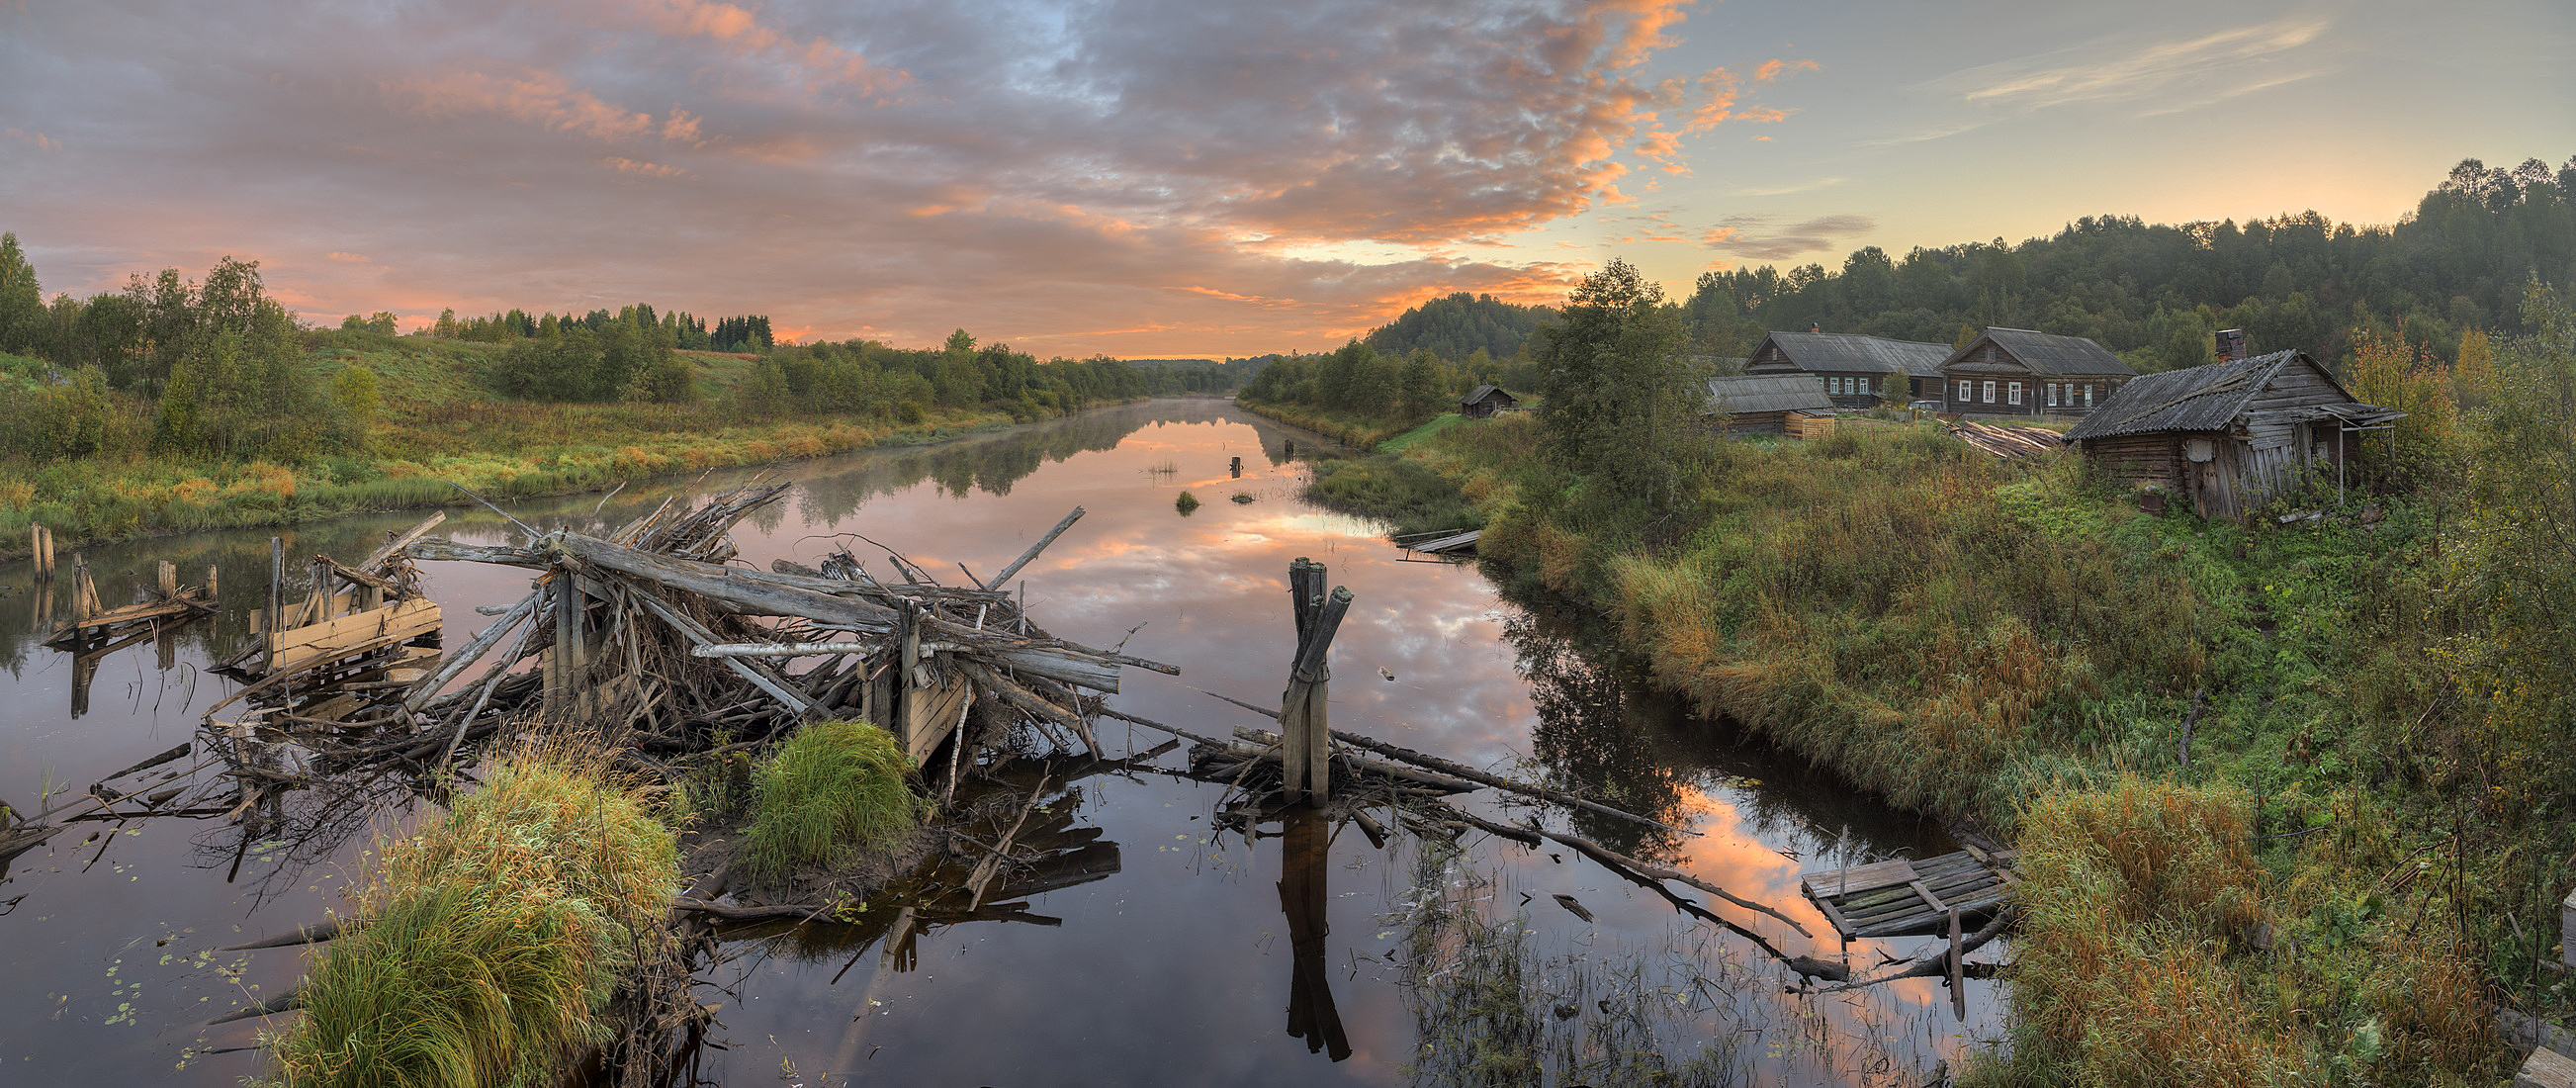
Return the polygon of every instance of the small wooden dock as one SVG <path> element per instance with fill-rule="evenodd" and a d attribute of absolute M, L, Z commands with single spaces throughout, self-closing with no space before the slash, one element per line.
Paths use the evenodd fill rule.
<path fill-rule="evenodd" d="M 1963 916 L 1989 915 L 2001 906 L 2019 879 L 2013 870 L 2018 850 L 1984 851 L 1972 849 L 1923 860 L 1898 859 L 1804 875 L 1801 888 L 1846 939 L 1945 933 L 1953 907 Z"/>
<path fill-rule="evenodd" d="M 1443 561 L 1462 558 L 1473 554 L 1482 530 L 1448 531 L 1397 538 L 1405 553 L 1402 559 L 1411 560 L 1416 556 L 1427 556 Z"/>

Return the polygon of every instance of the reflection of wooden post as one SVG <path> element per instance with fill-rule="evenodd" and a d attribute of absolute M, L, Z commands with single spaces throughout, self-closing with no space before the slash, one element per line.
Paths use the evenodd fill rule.
<path fill-rule="evenodd" d="M 1290 812 L 1284 818 L 1282 874 L 1278 887 L 1292 951 L 1292 982 L 1288 1013 L 1288 1034 L 1307 1042 L 1310 1053 L 1330 1049 L 1330 1061 L 1339 1062 L 1352 1055 L 1333 997 L 1325 957 L 1329 928 L 1327 866 L 1330 838 L 1328 820 L 1318 812 Z"/>
<path fill-rule="evenodd" d="M 1336 587 L 1329 596 L 1322 593 L 1327 568 L 1301 557 L 1291 566 L 1290 580 L 1299 637 L 1289 685 L 1283 696 L 1281 717 L 1284 746 L 1282 766 L 1285 798 L 1292 803 L 1302 800 L 1319 803 L 1330 797 L 1330 737 L 1327 711 L 1329 672 L 1327 662 L 1330 644 L 1353 598 L 1347 588 Z"/>

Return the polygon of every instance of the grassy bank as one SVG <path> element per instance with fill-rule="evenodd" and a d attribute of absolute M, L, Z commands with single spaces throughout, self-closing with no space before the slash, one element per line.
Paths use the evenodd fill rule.
<path fill-rule="evenodd" d="M 2548 908 L 2576 875 L 2545 749 L 2508 746 L 2451 682 L 2476 621 L 2445 587 L 2462 556 L 2437 500 L 2386 499 L 2314 520 L 2225 523 L 2143 514 L 2125 496 L 2087 478 L 2077 458 L 2003 464 L 1926 425 L 1851 425 L 1824 442 L 1722 442 L 1672 508 L 1654 514 L 1545 458 L 1537 422 L 1511 417 L 1449 428 L 1406 449 L 1404 462 L 1445 481 L 1486 515 L 1482 552 L 1502 573 L 1602 607 L 1661 683 L 1902 805 L 1972 822 L 2018 842 L 2032 859 L 2023 898 L 2034 934 L 2015 995 L 2013 1059 L 1980 1069 L 1995 1083 L 2477 1083 L 2501 1068 L 2489 1016 L 2496 1000 L 2565 1017 L 2568 987 L 2534 965 L 2554 939 Z"/>
<path fill-rule="evenodd" d="M 330 944 L 304 986 L 302 1018 L 273 1043 L 274 1083 L 290 1086 L 541 1084 L 559 1081 L 584 1050 L 606 1043 L 614 1030 L 602 1015 L 622 977 L 653 949 L 679 882 L 674 838 L 632 796 L 602 783 L 597 767 L 558 758 L 520 757 L 494 763 L 482 787 L 414 836 L 385 842 L 382 865 L 359 893 L 354 915 L 371 920 L 364 929 Z"/>
<path fill-rule="evenodd" d="M 1248 411 L 1314 432 L 1361 450 L 1369 450 L 1382 442 L 1413 429 L 1409 425 L 1366 414 L 1327 409 L 1301 404 L 1267 401 L 1238 397 L 1234 403 Z"/>
<path fill-rule="evenodd" d="M 336 336 L 311 356 L 323 382 L 356 367 L 377 375 L 381 399 L 359 450 L 297 460 L 177 455 L 152 449 L 153 421 L 144 403 L 118 397 L 109 402 L 100 452 L 78 457 L 0 458 L 0 557 L 24 556 L 31 523 L 52 527 L 58 546 L 187 531 L 295 524 L 362 512 L 437 506 L 458 501 L 449 480 L 493 497 L 561 494 L 602 489 L 624 480 L 832 455 L 885 445 L 928 442 L 959 432 L 1010 425 L 1013 415 L 997 410 L 930 409 L 912 423 L 870 416 L 746 410 L 737 394 L 754 369 L 749 356 L 682 352 L 696 370 L 701 395 L 692 402 L 540 403 L 508 399 L 486 390 L 483 376 L 504 351 L 501 345 L 391 337 Z"/>

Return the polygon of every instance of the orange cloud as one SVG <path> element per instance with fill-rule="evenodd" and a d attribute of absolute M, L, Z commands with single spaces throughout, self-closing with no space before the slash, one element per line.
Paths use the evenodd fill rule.
<path fill-rule="evenodd" d="M 62 149 L 61 143 L 40 132 L 32 132 L 10 127 L 0 134 L 9 138 L 32 144 L 41 150 L 54 151 Z"/>
<path fill-rule="evenodd" d="M 1754 83 L 1768 83 L 1789 72 L 1818 70 L 1820 66 L 1814 60 L 1801 60 L 1793 62 L 1786 62 L 1775 58 L 1764 63 L 1757 68 L 1753 78 Z"/>
<path fill-rule="evenodd" d="M 753 12 L 737 5 L 711 0 L 637 0 L 633 7 L 655 30 L 668 36 L 704 38 L 714 42 L 734 56 L 781 61 L 796 69 L 810 85 L 848 85 L 876 95 L 910 82 L 908 73 L 875 69 L 863 57 L 820 36 L 801 40 L 761 23 Z"/>
<path fill-rule="evenodd" d="M 416 98 L 423 112 L 441 118 L 468 113 L 500 114 L 556 131 L 573 133 L 604 142 L 614 142 L 652 134 L 661 127 L 650 114 L 621 109 L 573 86 L 558 73 L 538 72 L 520 77 L 502 77 L 472 71 L 406 80 L 394 89 Z M 687 127 L 694 135 L 694 122 Z"/>
<path fill-rule="evenodd" d="M 600 160 L 603 165 L 621 172 L 663 178 L 675 177 L 688 173 L 685 169 L 620 157 L 612 156 Z"/>

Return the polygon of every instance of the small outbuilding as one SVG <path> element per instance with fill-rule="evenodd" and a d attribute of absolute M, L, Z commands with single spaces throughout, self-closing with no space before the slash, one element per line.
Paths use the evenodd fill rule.
<path fill-rule="evenodd" d="M 1498 412 L 1517 404 L 1517 398 L 1497 386 L 1489 384 L 1481 384 L 1459 400 L 1459 412 L 1469 418 L 1490 418 Z"/>
<path fill-rule="evenodd" d="M 1706 379 L 1706 397 L 1700 413 L 1716 428 L 1727 435 L 1766 434 L 1803 438 L 1820 438 L 1830 433 L 1836 407 L 1815 378 L 1802 373 L 1718 377 Z"/>
<path fill-rule="evenodd" d="M 2235 518 L 2275 497 L 2295 482 L 2302 470 L 2340 470 L 2359 432 L 2390 426 L 2405 413 L 2357 401 L 2332 375 L 2305 354 L 2292 349 L 2251 358 L 2224 358 L 2208 365 L 2142 376 L 2126 384 L 2068 432 L 2065 439 L 2117 477 L 2135 486 L 2187 497 L 2203 517 Z"/>
<path fill-rule="evenodd" d="M 1815 376 L 1838 409 L 1867 410 L 1885 399 L 1907 401 L 1936 395 L 1941 378 L 1940 366 L 1951 352 L 1943 345 L 1849 334 L 1773 332 L 1748 359 L 1742 371 L 1747 374 L 1807 374 Z"/>
<path fill-rule="evenodd" d="M 2094 410 L 2137 374 L 2107 348 L 2088 338 L 2056 335 L 2021 329 L 1991 328 L 1939 364 L 1946 412 L 1994 415 L 2082 415 Z"/>

